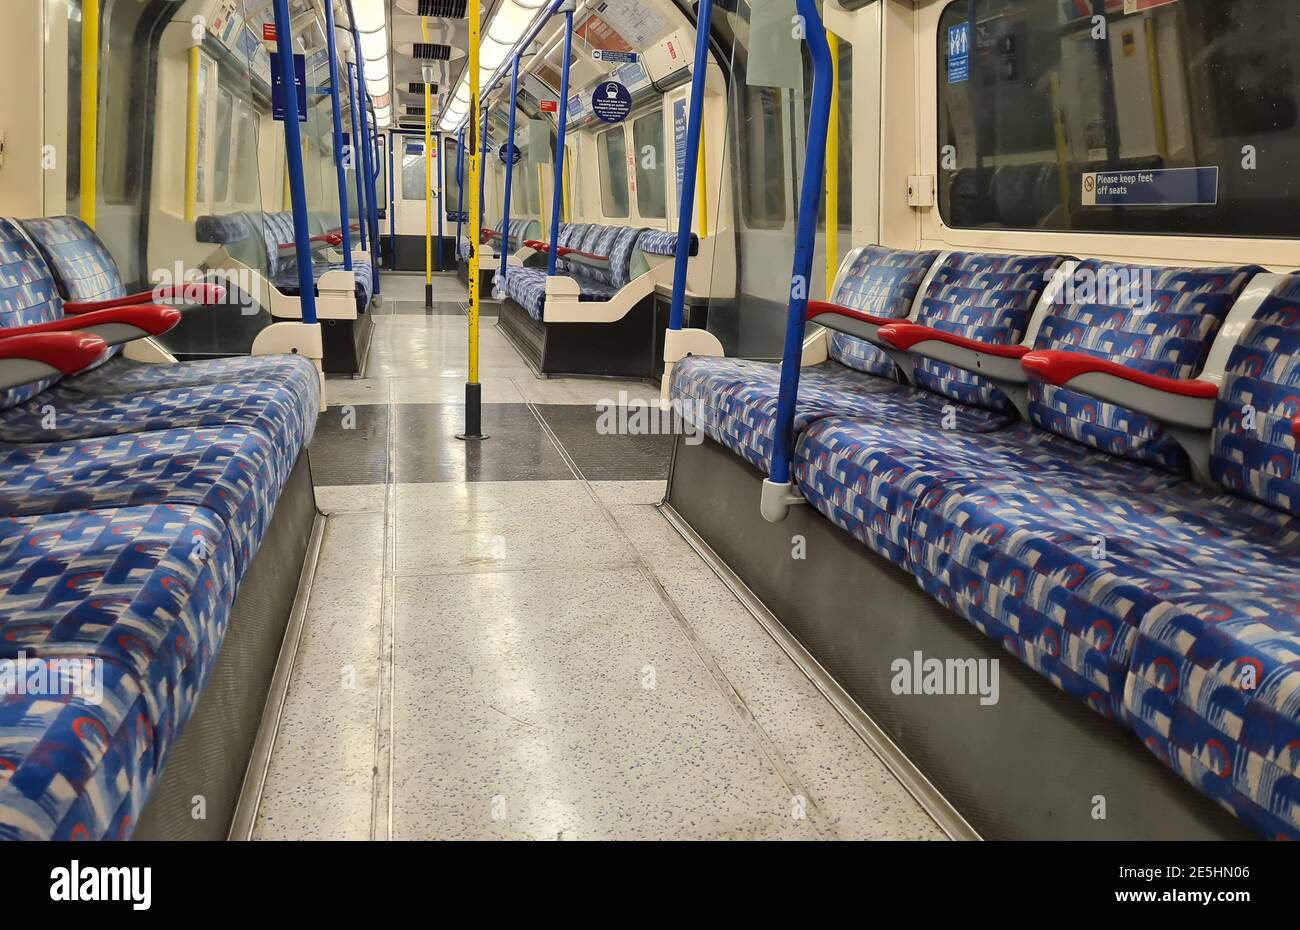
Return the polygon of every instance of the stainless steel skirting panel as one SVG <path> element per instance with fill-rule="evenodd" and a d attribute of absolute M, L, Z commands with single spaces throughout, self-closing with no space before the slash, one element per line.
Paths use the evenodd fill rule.
<path fill-rule="evenodd" d="M 302 453 L 280 496 L 272 521 L 254 559 L 243 578 L 217 662 L 192 715 L 170 753 L 160 779 L 133 832 L 134 840 L 217 840 L 249 833 L 283 694 L 277 700 L 276 689 L 287 686 L 288 675 L 324 521 L 317 509 L 307 452 Z"/>
<path fill-rule="evenodd" d="M 752 603 L 757 616 L 950 835 L 1003 839 L 1245 839 L 1253 836 L 1228 813 L 1163 767 L 1132 735 L 1059 690 L 921 590 L 913 577 L 875 554 L 806 505 L 794 507 L 784 523 L 768 524 L 758 512 L 762 474 L 711 439 L 694 447 L 677 438 L 665 502 L 668 518 L 689 528 L 685 536 L 726 569 L 719 574 Z M 895 695 L 891 663 L 919 651 L 927 658 L 999 659 L 999 701 L 985 707 L 972 695 Z M 796 535 L 803 537 L 806 558 L 793 558 Z"/>

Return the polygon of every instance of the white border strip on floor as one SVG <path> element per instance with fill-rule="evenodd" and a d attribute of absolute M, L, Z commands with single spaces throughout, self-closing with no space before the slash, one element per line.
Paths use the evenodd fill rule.
<path fill-rule="evenodd" d="M 270 766 L 273 751 L 286 702 L 313 585 L 318 566 L 328 517 L 318 512 L 315 518 L 294 602 L 272 678 L 263 713 L 228 834 L 227 840 L 251 840 L 257 823 L 257 817 Z"/>

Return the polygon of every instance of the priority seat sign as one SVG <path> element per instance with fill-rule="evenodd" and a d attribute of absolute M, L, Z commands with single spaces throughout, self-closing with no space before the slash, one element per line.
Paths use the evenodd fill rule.
<path fill-rule="evenodd" d="M 1081 205 L 1086 206 L 1158 206 L 1217 205 L 1219 168 L 1214 166 L 1186 168 L 1084 173 L 1082 177 Z"/>

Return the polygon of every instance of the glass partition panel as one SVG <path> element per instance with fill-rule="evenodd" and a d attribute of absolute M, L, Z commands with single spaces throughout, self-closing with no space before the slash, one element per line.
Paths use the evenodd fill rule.
<path fill-rule="evenodd" d="M 263 282 L 273 271 L 265 240 L 263 216 L 270 135 L 270 59 L 260 41 L 262 18 L 245 16 L 244 2 L 235 3 L 229 13 L 209 22 L 210 4 L 196 0 L 167 3 L 102 2 L 97 93 L 89 99 L 81 98 L 83 0 L 45 0 L 45 142 L 61 155 L 46 180 L 47 213 L 86 216 L 114 259 L 122 283 L 101 294 L 72 291 L 80 299 L 105 299 L 156 286 L 206 282 L 226 284 L 228 296 L 220 306 L 189 315 L 160 341 L 180 357 L 198 357 L 247 353 L 257 332 L 270 322 Z M 80 169 L 89 159 L 96 180 L 94 204 L 85 203 Z M 98 122 L 97 147 L 83 150 L 90 120 Z"/>

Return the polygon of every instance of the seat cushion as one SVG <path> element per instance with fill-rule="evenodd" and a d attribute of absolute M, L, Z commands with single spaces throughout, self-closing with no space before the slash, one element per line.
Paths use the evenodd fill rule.
<path fill-rule="evenodd" d="M 263 356 L 246 356 L 179 362 L 172 364 L 152 364 L 133 361 L 119 356 L 88 372 L 60 381 L 59 387 L 88 394 L 128 394 L 233 382 L 276 380 L 295 380 L 303 365 L 303 358 L 284 354 Z"/>
<path fill-rule="evenodd" d="M 1195 378 L 1200 372 L 1225 316 L 1251 278 L 1263 269 L 1256 266 L 1216 268 L 1156 268 L 1088 260 L 1079 264 L 1045 316 L 1033 345 L 1037 349 L 1079 352 L 1106 359 L 1146 373 L 1178 379 Z M 1043 428 L 1104 451 L 1178 471 L 1187 470 L 1186 456 L 1174 440 L 1154 421 L 1142 414 L 1073 391 L 1033 380 L 1029 389 L 1029 419 Z"/>
<path fill-rule="evenodd" d="M 66 765 L 73 782 L 108 790 L 110 796 L 94 799 L 97 823 L 80 827 L 96 839 L 116 821 L 121 805 L 133 797 L 144 799 L 203 689 L 223 641 L 234 596 L 235 560 L 218 517 L 200 508 L 165 505 L 0 520 L 0 639 L 8 653 L 38 659 L 87 658 L 101 662 L 107 681 L 101 712 L 71 720 L 45 703 L 0 705 L 0 727 L 8 714 L 18 728 L 31 727 L 29 738 L 14 744 L 0 738 L 0 829 L 37 837 L 72 836 L 79 827 L 65 823 L 79 796 L 56 772 Z M 49 732 L 37 728 L 62 723 L 76 736 L 70 752 L 53 760 L 34 750 L 48 743 Z M 93 779 L 88 771 L 108 763 L 117 770 L 113 779 Z M 144 790 L 127 782 L 131 776 L 145 778 Z"/>
<path fill-rule="evenodd" d="M 711 438 L 722 443 L 768 475 L 771 470 L 776 413 L 779 396 L 780 364 L 745 360 L 695 357 L 674 364 L 669 396 L 679 403 L 681 415 Z M 976 408 L 962 408 L 936 395 L 907 388 L 894 381 L 846 367 L 832 360 L 821 364 L 802 368 L 794 421 L 795 437 L 818 419 L 835 416 L 857 416 L 915 426 L 930 425 L 939 430 L 946 424 L 956 430 L 982 432 L 1001 428 L 1009 422 L 1008 416 Z"/>
<path fill-rule="evenodd" d="M 175 429 L 253 427 L 271 439 L 289 469 L 313 434 L 319 405 L 320 383 L 315 367 L 305 359 L 294 359 L 295 364 L 284 369 L 284 376 L 176 388 L 135 394 L 94 395 L 57 386 L 0 414 L 0 442 L 31 443 L 64 441 Z"/>
<path fill-rule="evenodd" d="M 876 316 L 901 319 L 908 316 L 920 287 L 938 255 L 937 251 L 913 252 L 873 245 L 860 248 L 846 257 L 832 296 L 832 301 Z M 893 379 L 897 376 L 893 361 L 874 345 L 843 333 L 835 332 L 829 335 L 829 356 L 847 367 Z"/>
<path fill-rule="evenodd" d="M 913 567 L 924 588 L 1059 686 L 1108 718 L 1123 718 L 1164 762 L 1262 832 L 1300 838 L 1300 524 L 1300 518 L 1180 482 L 1157 490 L 1134 489 L 1113 478 L 1089 484 L 980 481 L 948 484 L 922 504 L 914 527 L 921 556 Z"/>
<path fill-rule="evenodd" d="M 18 517 L 157 504 L 180 504 L 203 507 L 221 519 L 236 557 L 237 579 L 247 570 L 270 523 L 277 502 L 295 461 L 259 430 L 246 427 L 219 428 L 136 433 L 74 441 L 36 444 L 0 444 L 0 517 Z"/>
<path fill-rule="evenodd" d="M 813 424 L 797 440 L 794 455 L 794 477 L 806 498 L 817 510 L 879 554 L 904 568 L 912 568 L 917 556 L 913 526 L 916 509 L 927 494 L 963 480 L 997 480 L 1014 473 L 1028 482 L 1047 482 L 1067 489 L 1096 482 L 1143 488 L 1158 488 L 1176 484 L 1176 477 L 1127 460 L 1110 457 L 1020 423 L 986 429 L 998 415 L 975 408 L 958 408 L 930 393 L 902 392 L 882 398 L 891 415 L 864 417 L 828 417 Z M 953 423 L 952 416 L 957 409 L 970 421 Z"/>
<path fill-rule="evenodd" d="M 505 290 L 507 295 L 528 312 L 534 320 L 543 320 L 546 295 L 546 284 L 547 272 L 545 268 L 509 267 L 505 280 Z M 583 302 L 593 302 L 609 300 L 618 292 L 618 288 L 575 273 L 571 275 L 580 288 L 579 300 Z"/>
<path fill-rule="evenodd" d="M 21 224 L 38 248 L 54 276 L 64 299 L 69 301 L 90 302 L 126 296 L 127 291 L 114 258 L 98 235 L 81 218 L 65 215 L 24 220 Z"/>
<path fill-rule="evenodd" d="M 1010 345 L 1022 342 L 1031 316 L 1044 290 L 1064 260 L 1062 256 L 1023 256 L 996 254 L 954 253 L 945 259 L 926 288 L 915 317 L 916 323 L 991 345 Z M 948 364 L 918 357 L 915 368 L 916 385 L 964 404 L 1009 413 L 1014 409 L 1009 399 L 987 379 Z"/>
<path fill-rule="evenodd" d="M 133 673 L 115 664 L 104 664 L 99 689 L 102 695 L 85 698 L 69 694 L 57 696 L 0 693 L 0 841 L 128 839 L 155 781 L 154 740 L 144 693 Z"/>

